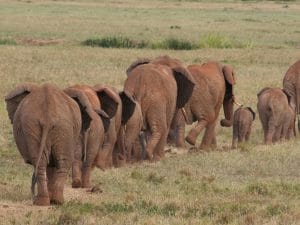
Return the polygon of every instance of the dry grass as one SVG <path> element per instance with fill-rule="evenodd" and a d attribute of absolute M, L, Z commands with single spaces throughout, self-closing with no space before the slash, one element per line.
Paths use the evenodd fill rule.
<path fill-rule="evenodd" d="M 194 1 L 139 1 L 135 0 L 121 1 L 31 1 L 0 1 L 0 40 L 17 40 L 15 45 L 6 44 L 0 45 L 0 92 L 2 97 L 17 84 L 26 81 L 31 81 L 39 83 L 52 82 L 62 87 L 78 83 L 96 84 L 105 83 L 113 85 L 120 89 L 126 77 L 125 71 L 130 63 L 139 57 L 155 57 L 164 53 L 182 60 L 185 64 L 200 63 L 212 58 L 234 66 L 237 79 L 235 90 L 238 101 L 256 110 L 256 93 L 264 86 L 281 86 L 283 75 L 289 66 L 300 57 L 298 48 L 300 36 L 300 6 L 298 2 L 280 4 L 271 2 L 264 2 L 259 4 L 236 2 L 198 3 Z M 254 123 L 253 132 L 249 143 L 234 151 L 229 150 L 231 139 L 231 129 L 217 128 L 218 147 L 216 152 L 181 154 L 171 154 L 165 159 L 155 164 L 145 163 L 104 171 L 94 170 L 92 181 L 102 192 L 89 192 L 71 189 L 69 178 L 65 192 L 66 202 L 64 206 L 47 208 L 33 207 L 30 198 L 30 180 L 32 168 L 24 163 L 15 146 L 10 125 L 5 108 L 5 104 L 2 100 L 0 109 L 0 224 L 213 224 L 300 224 L 300 179 L 299 175 L 300 165 L 299 139 L 270 146 L 262 145 L 262 132 L 258 119 Z M 225 49 L 205 48 L 200 50 L 180 51 L 153 49 L 115 49 L 93 48 L 81 46 L 80 42 L 91 37 L 122 35 L 138 40 L 154 40 L 175 37 L 194 42 L 212 34 L 252 44 L 247 48 L 231 48 Z"/>

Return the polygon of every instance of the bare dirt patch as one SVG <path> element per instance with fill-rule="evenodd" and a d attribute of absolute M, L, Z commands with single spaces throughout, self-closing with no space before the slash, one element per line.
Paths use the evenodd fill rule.
<path fill-rule="evenodd" d="M 56 45 L 61 44 L 65 41 L 61 39 L 38 39 L 26 38 L 24 39 L 18 40 L 17 43 L 24 45 L 37 46 L 41 46 Z"/>

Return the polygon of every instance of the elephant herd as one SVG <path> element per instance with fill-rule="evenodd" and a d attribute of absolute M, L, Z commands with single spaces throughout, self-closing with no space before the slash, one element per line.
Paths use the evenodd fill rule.
<path fill-rule="evenodd" d="M 235 99 L 233 88 L 235 81 L 235 76 L 232 67 L 215 61 L 185 67 L 179 60 L 166 56 L 160 56 L 153 59 L 140 59 L 130 65 L 126 72 L 127 76 L 124 85 L 123 91 L 119 91 L 113 87 L 103 84 L 92 86 L 80 84 L 68 87 L 63 90 L 52 84 L 38 85 L 34 83 L 22 83 L 5 96 L 8 115 L 13 125 L 13 132 L 17 147 L 25 162 L 34 166 L 31 188 L 34 205 L 60 204 L 64 202 L 63 194 L 64 184 L 70 169 L 72 168 L 72 188 L 86 188 L 91 186 L 90 176 L 93 168 L 97 167 L 103 170 L 115 166 L 119 167 L 128 162 L 147 159 L 151 161 L 157 161 L 164 157 L 164 148 L 167 142 L 172 143 L 179 147 L 185 147 L 185 141 L 194 146 L 200 133 L 205 129 L 200 148 L 205 149 L 215 147 L 217 143 L 215 129 L 222 104 L 225 118 L 221 120 L 221 126 L 229 127 L 233 125 L 232 148 L 236 147 L 238 142 L 249 139 L 252 122 L 255 118 L 255 112 L 249 107 L 240 107 L 233 113 Z M 289 139 L 295 132 L 295 120 L 300 108 L 300 60 L 289 69 L 284 78 L 283 89 L 277 88 L 264 88 L 258 95 L 258 111 L 265 135 L 265 143 L 268 144 L 284 138 Z M 185 124 L 196 123 L 185 138 Z M 37 184 L 37 195 L 35 188 Z"/>

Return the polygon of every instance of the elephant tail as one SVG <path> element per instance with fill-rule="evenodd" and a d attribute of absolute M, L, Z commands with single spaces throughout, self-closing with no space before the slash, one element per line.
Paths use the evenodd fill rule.
<path fill-rule="evenodd" d="M 38 153 L 38 157 L 36 163 L 32 177 L 31 190 L 33 199 L 35 196 L 35 186 L 37 182 L 37 173 L 40 161 L 42 157 L 42 155 L 45 149 L 46 143 L 46 139 L 50 129 L 48 125 L 44 125 L 46 126 L 42 126 L 42 135 L 41 139 L 40 146 Z"/>

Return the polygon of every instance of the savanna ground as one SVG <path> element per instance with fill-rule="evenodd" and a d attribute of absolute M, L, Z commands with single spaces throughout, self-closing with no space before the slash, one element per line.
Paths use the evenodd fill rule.
<path fill-rule="evenodd" d="M 300 3 L 296 1 L 183 1 L 170 0 L 160 1 L 133 0 L 119 1 L 92 0 L 38 1 L 34 0 L 26 1 L 0 0 L 0 92 L 3 99 L 0 104 L 0 224 L 266 224 L 300 224 L 300 163 L 299 138 L 283 143 L 267 146 L 262 145 L 262 131 L 258 118 L 254 123 L 251 141 L 236 150 L 229 150 L 232 130 L 228 128 L 217 127 L 218 147 L 216 151 L 184 154 L 171 154 L 158 163 L 143 163 L 104 171 L 94 170 L 92 181 L 101 190 L 92 193 L 87 190 L 75 190 L 70 187 L 70 178 L 66 184 L 65 195 L 66 202 L 63 206 L 43 207 L 32 206 L 30 187 L 32 168 L 24 163 L 16 148 L 12 134 L 12 127 L 8 119 L 4 99 L 5 94 L 21 82 L 28 81 L 40 83 L 51 82 L 63 87 L 78 83 L 94 84 L 99 83 L 111 84 L 121 89 L 126 76 L 125 71 L 129 64 L 139 57 L 154 57 L 165 54 L 178 58 L 186 64 L 199 63 L 214 59 L 234 66 L 237 80 L 235 91 L 238 101 L 256 110 L 256 93 L 265 86 L 281 86 L 283 76 L 290 65 L 300 58 Z M 144 48 L 104 48 L 83 46 L 82 42 L 88 39 L 99 39 L 103 37 L 126 37 L 134 42 L 144 41 L 153 43 L 152 47 Z M 170 38 L 197 46 L 194 50 L 170 50 L 164 41 Z"/>

